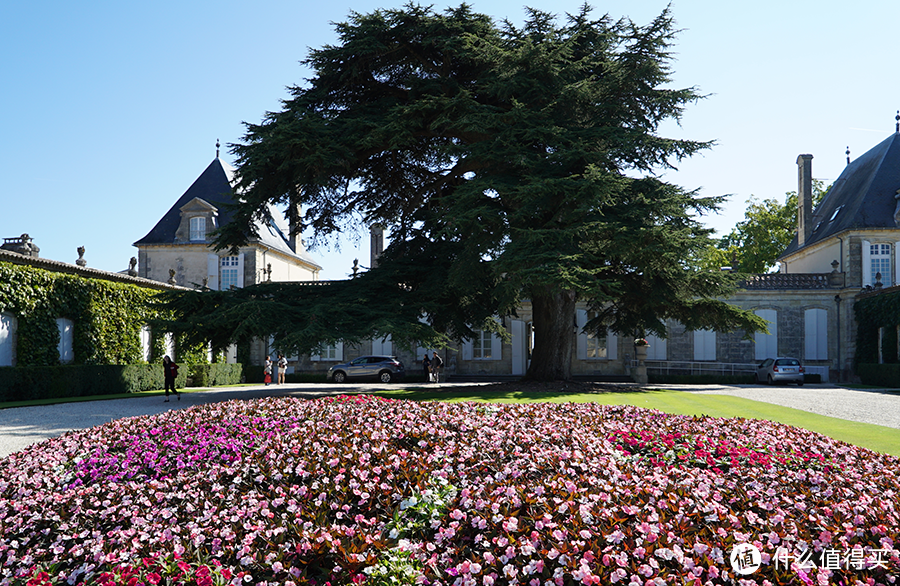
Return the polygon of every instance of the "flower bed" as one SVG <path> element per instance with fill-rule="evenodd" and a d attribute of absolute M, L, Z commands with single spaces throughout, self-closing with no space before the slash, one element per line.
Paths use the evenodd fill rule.
<path fill-rule="evenodd" d="M 799 429 L 760 420 L 691 418 L 637 408 L 578 404 L 418 403 L 358 396 L 309 401 L 282 399 L 222 403 L 115 422 L 49 440 L 0 461 L 0 579 L 1 584 L 403 584 L 644 584 L 892 584 L 900 571 L 898 515 L 900 461 Z M 762 566 L 752 573 L 737 576 L 729 559 L 733 546 L 746 541 L 760 550 Z"/>

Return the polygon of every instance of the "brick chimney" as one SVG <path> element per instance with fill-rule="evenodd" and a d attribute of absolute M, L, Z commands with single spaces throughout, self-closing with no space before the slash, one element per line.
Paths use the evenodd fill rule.
<path fill-rule="evenodd" d="M 810 236 L 813 228 L 812 215 L 812 181 L 811 162 L 814 157 L 810 154 L 800 154 L 797 159 L 798 171 L 798 207 L 797 224 L 798 246 L 803 247 Z"/>

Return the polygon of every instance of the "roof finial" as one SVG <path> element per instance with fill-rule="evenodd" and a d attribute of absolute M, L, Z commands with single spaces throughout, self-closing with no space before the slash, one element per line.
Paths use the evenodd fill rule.
<path fill-rule="evenodd" d="M 850 150 L 848 145 L 845 153 L 847 158 L 847 163 L 849 166 L 850 162 Z"/>
<path fill-rule="evenodd" d="M 216 157 L 218 160 L 219 156 L 219 153 L 220 143 L 218 138 L 217 137 L 216 148 Z M 900 112 L 897 113 L 900 114 Z"/>
<path fill-rule="evenodd" d="M 899 111 L 898 109 L 897 114 L 895 117 L 896 123 L 896 132 L 900 134 L 900 109 Z"/>

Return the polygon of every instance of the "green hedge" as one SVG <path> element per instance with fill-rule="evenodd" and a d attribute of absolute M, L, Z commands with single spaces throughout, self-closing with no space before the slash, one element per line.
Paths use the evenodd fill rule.
<path fill-rule="evenodd" d="M 219 386 L 237 384 L 242 382 L 243 374 L 243 365 L 239 364 L 217 363 L 210 364 L 196 364 L 182 367 L 181 370 L 188 370 L 190 380 L 186 385 L 194 387 L 204 387 Z"/>
<path fill-rule="evenodd" d="M 894 388 L 900 388 L 900 364 L 894 363 L 892 364 L 857 364 L 857 373 L 864 385 L 880 386 Z"/>
<path fill-rule="evenodd" d="M 6 367 L 0 368 L 0 401 L 16 401 L 133 393 L 164 388 L 163 368 L 158 364 L 140 364 L 136 365 L 79 365 Z M 189 377 L 191 386 L 215 386 L 240 383 L 242 374 L 242 364 L 233 364 L 216 363 L 210 364 L 182 366 L 176 379 L 176 388 L 188 387 Z"/>

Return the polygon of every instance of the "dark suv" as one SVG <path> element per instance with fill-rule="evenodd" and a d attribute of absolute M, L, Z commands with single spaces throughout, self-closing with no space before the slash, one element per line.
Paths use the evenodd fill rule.
<path fill-rule="evenodd" d="M 382 383 L 389 383 L 395 380 L 402 379 L 405 375 L 404 365 L 394 356 L 362 356 L 349 362 L 333 366 L 327 371 L 327 380 L 342 383 L 348 380 L 375 380 Z"/>

